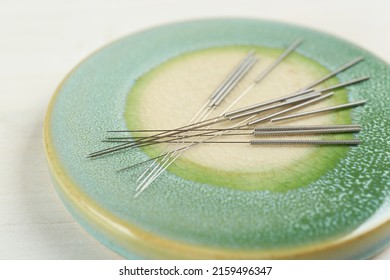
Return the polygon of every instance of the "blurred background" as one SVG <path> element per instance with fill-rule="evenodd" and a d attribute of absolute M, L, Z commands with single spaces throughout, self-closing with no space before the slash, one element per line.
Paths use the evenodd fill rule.
<path fill-rule="evenodd" d="M 137 31 L 162 24 L 193 19 L 224 17 L 237 17 L 265 19 L 305 26 L 332 34 L 363 47 L 390 63 L 390 1 L 386 0 L 317 0 L 196 0 L 145 0 L 139 1 L 77 0 L 57 1 L 40 0 L 30 1 L 0 0 L 0 207 L 0 259 L 121 259 L 119 255 L 107 249 L 83 230 L 73 219 L 59 200 L 50 182 L 42 141 L 42 128 L 47 105 L 55 89 L 68 72 L 90 53 L 112 41 Z M 390 248 L 375 257 L 377 259 L 390 259 Z"/>

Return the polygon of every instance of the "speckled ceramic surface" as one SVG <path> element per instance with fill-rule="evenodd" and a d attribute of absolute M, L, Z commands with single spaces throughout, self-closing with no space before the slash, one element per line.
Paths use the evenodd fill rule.
<path fill-rule="evenodd" d="M 129 258 L 294 258 L 365 258 L 371 256 L 388 243 L 390 236 L 389 198 L 390 194 L 389 169 L 389 112 L 390 68 L 376 57 L 359 48 L 334 37 L 303 28 L 256 20 L 222 19 L 178 23 L 144 31 L 119 40 L 94 53 L 75 68 L 61 84 L 49 107 L 45 128 L 45 144 L 52 177 L 62 199 L 77 220 L 94 236 L 109 247 Z M 366 61 L 337 77 L 342 81 L 363 75 L 371 75 L 370 81 L 348 89 L 350 100 L 367 99 L 369 103 L 365 107 L 352 110 L 352 122 L 361 124 L 364 129 L 358 136 L 364 143 L 347 151 L 335 166 L 326 171 L 319 179 L 285 192 L 275 192 L 268 190 L 245 191 L 215 186 L 186 179 L 169 172 L 164 173 L 151 189 L 135 200 L 134 190 L 139 169 L 120 174 L 115 171 L 133 162 L 148 159 L 147 155 L 139 149 L 129 153 L 121 153 L 95 160 L 87 159 L 85 155 L 104 147 L 98 140 L 103 139 L 108 129 L 126 129 L 125 108 L 129 93 L 137 80 L 156 67 L 169 60 L 189 52 L 215 47 L 232 46 L 257 46 L 281 49 L 298 36 L 306 39 L 296 52 L 330 69 L 334 69 L 342 63 L 362 54 Z"/>

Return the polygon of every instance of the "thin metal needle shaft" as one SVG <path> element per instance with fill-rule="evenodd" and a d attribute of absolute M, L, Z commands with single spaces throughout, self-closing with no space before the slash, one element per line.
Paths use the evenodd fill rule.
<path fill-rule="evenodd" d="M 280 121 L 299 117 L 316 114 L 326 112 L 337 110 L 350 108 L 360 106 L 365 104 L 367 100 L 360 100 L 358 101 L 344 104 L 332 106 L 315 110 L 309 111 L 304 112 L 290 115 L 271 119 L 271 122 L 276 122 Z"/>
<path fill-rule="evenodd" d="M 267 116 L 248 122 L 248 126 L 250 126 L 266 120 L 272 119 L 273 117 L 284 114 L 291 111 L 301 108 L 316 102 L 320 101 L 333 95 L 333 92 L 329 92 L 331 93 L 328 93 L 319 97 L 315 98 L 305 102 L 286 109 Z"/>
<path fill-rule="evenodd" d="M 370 76 L 366 75 L 361 77 L 360 77 L 344 82 L 334 85 L 321 89 L 321 92 L 325 92 L 330 91 L 337 89 L 341 87 L 345 87 L 354 84 L 359 83 L 366 80 L 370 79 Z"/>
<path fill-rule="evenodd" d="M 364 57 L 360 56 L 356 58 L 342 66 L 333 71 L 321 78 L 307 85 L 303 88 L 297 91 L 302 91 L 306 89 L 311 88 L 321 83 L 330 78 L 347 69 L 364 60 Z"/>

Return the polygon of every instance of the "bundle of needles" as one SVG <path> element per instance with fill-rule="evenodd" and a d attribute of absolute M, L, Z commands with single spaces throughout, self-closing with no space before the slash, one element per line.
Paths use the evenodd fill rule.
<path fill-rule="evenodd" d="M 199 110 L 185 126 L 169 129 L 129 130 L 112 130 L 115 136 L 107 138 L 102 142 L 117 143 L 117 145 L 89 154 L 88 158 L 94 158 L 104 155 L 159 144 L 166 143 L 165 147 L 158 156 L 122 169 L 120 171 L 127 170 L 145 163 L 149 163 L 147 167 L 137 180 L 136 198 L 155 180 L 180 156 L 185 152 L 201 144 L 249 144 L 254 146 L 267 145 L 294 145 L 337 146 L 343 145 L 354 146 L 360 143 L 359 139 L 345 140 L 340 139 L 332 140 L 304 139 L 263 139 L 259 137 L 265 137 L 336 134 L 347 133 L 358 133 L 361 129 L 360 125 L 354 124 L 286 126 L 273 125 L 282 121 L 364 105 L 367 100 L 363 100 L 297 113 L 290 113 L 296 110 L 318 103 L 334 95 L 334 90 L 368 80 L 369 76 L 358 77 L 348 81 L 319 89 L 315 87 L 362 61 L 364 57 L 358 57 L 343 65 L 328 74 L 285 96 L 233 110 L 230 109 L 267 76 L 290 54 L 302 43 L 302 39 L 297 39 L 288 46 L 279 57 L 275 60 L 255 78 L 253 82 L 217 117 L 209 118 L 211 114 L 225 99 L 247 74 L 257 62 L 257 58 L 252 51 L 247 54 L 230 73 Z M 255 139 L 243 141 L 229 140 L 229 136 L 240 136 L 243 135 L 253 135 Z M 142 133 L 147 133 L 143 136 L 116 136 L 121 133 Z M 216 124 L 225 124 L 225 127 L 215 127 Z"/>

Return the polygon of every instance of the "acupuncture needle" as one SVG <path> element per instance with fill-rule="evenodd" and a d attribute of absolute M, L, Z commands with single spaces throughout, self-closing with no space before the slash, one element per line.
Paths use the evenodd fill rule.
<path fill-rule="evenodd" d="M 280 131 L 297 130 L 301 130 L 324 129 L 336 129 L 343 128 L 360 127 L 360 125 L 352 124 L 336 124 L 332 125 L 312 125 L 290 126 L 281 126 L 277 125 L 277 126 L 273 125 L 269 126 L 261 126 L 253 128 L 242 128 L 230 129 L 230 131 L 253 131 L 253 130 L 262 132 L 265 131 L 265 132 L 270 131 Z M 219 129 L 193 129 L 190 131 L 202 131 L 217 132 L 221 130 Z M 109 137 L 108 140 L 113 140 L 130 139 L 133 137 Z M 161 130 L 151 130 L 154 131 L 168 131 L 163 129 Z M 147 132 L 150 130 L 141 130 Z M 167 130 L 170 131 L 176 131 L 174 130 Z"/>
<path fill-rule="evenodd" d="M 297 139 L 282 139 L 284 140 L 276 139 L 262 140 L 254 139 L 256 140 L 244 141 L 203 141 L 199 142 L 187 141 L 181 143 L 191 143 L 214 144 L 239 144 L 262 145 L 350 145 L 358 145 L 361 143 L 359 139 L 345 140 L 342 139 L 332 140 L 305 139 L 303 140 Z M 174 141 L 170 143 L 175 143 Z M 166 142 L 161 142 L 164 143 Z"/>
<path fill-rule="evenodd" d="M 247 132 L 233 133 L 229 132 L 229 134 L 223 134 L 218 136 L 228 137 L 235 136 L 253 135 L 258 137 L 265 136 L 277 136 L 300 135 L 307 135 L 326 134 L 349 133 L 356 133 L 360 131 L 362 127 L 354 125 L 349 126 L 337 127 L 326 127 L 319 129 L 313 128 L 303 129 L 298 127 L 294 129 L 283 130 L 283 128 L 279 130 L 273 129 L 275 130 L 269 130 L 263 131 L 265 130 L 251 129 L 244 129 L 245 132 L 249 130 L 252 132 Z M 108 139 L 103 142 L 114 143 L 128 142 L 128 140 L 124 139 Z M 177 139 L 168 139 L 166 140 L 157 140 L 153 141 L 154 144 L 163 143 L 173 142 Z M 201 136 L 204 137 L 211 136 L 214 134 L 206 134 Z M 187 138 L 195 137 L 199 135 L 188 136 Z"/>
<path fill-rule="evenodd" d="M 271 125 L 269 126 L 263 126 L 255 127 L 254 129 L 256 130 L 266 131 L 281 130 L 293 130 L 302 129 L 300 130 L 309 129 L 324 129 L 329 128 L 329 125 L 314 125 L 292 126 L 279 126 Z M 177 131 L 179 130 L 171 129 L 153 129 L 151 130 L 148 129 L 144 130 L 136 130 L 139 132 L 147 132 L 152 131 L 150 132 L 159 131 Z M 215 128 L 212 128 L 208 129 L 190 129 L 193 131 L 219 131 L 220 129 Z M 342 124 L 331 125 L 331 127 L 335 128 L 350 127 L 351 125 L 347 124 L 346 125 Z M 235 129 L 229 129 L 233 131 L 236 130 L 240 131 L 243 130 L 254 130 L 252 129 L 254 128 L 239 128 Z M 116 137 L 119 139 L 126 138 L 130 139 L 132 137 Z M 353 125 L 354 126 L 359 126 L 357 125 Z"/>
<path fill-rule="evenodd" d="M 279 130 L 263 131 L 256 129 L 252 129 L 251 132 L 245 132 L 224 134 L 220 135 L 226 137 L 251 135 L 259 137 L 268 136 L 277 136 L 300 135 L 308 135 L 327 134 L 350 133 L 356 133 L 360 131 L 362 127 L 354 125 L 349 126 L 337 127 L 330 126 L 325 128 L 325 127 L 318 129 L 300 129 L 298 126 L 294 131 L 293 129 L 285 130 Z M 155 143 L 168 143 L 168 142 L 172 143 L 176 141 L 176 139 L 171 140 L 166 140 L 162 141 L 156 140 Z M 127 140 L 119 139 L 113 139 L 109 140 L 105 140 L 105 142 L 121 142 Z M 206 135 L 202 135 L 201 137 L 210 136 L 210 134 Z M 194 136 L 190 136 L 186 138 L 190 138 Z"/>

